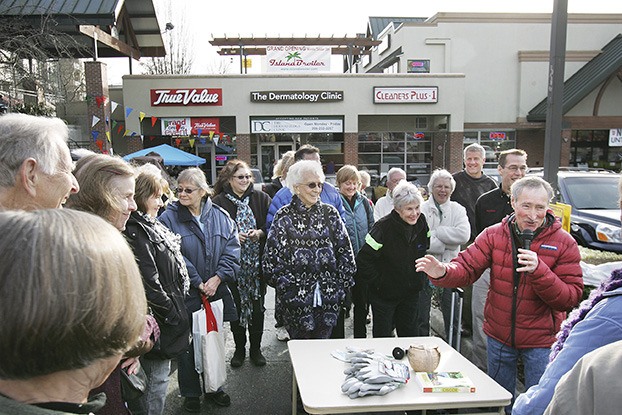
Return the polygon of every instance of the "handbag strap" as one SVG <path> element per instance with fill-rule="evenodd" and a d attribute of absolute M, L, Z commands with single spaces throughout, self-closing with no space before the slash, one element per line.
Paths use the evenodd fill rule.
<path fill-rule="evenodd" d="M 213 312 L 209 301 L 205 295 L 201 294 L 202 301 L 206 314 L 206 320 L 207 332 L 214 331 L 218 332 L 218 327 L 215 316 Z"/>

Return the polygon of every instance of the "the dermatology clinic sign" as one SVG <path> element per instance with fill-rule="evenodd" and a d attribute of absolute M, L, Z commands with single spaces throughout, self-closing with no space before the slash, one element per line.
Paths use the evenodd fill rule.
<path fill-rule="evenodd" d="M 343 91 L 254 91 L 250 93 L 251 102 L 260 103 L 319 103 L 343 101 L 344 93 Z"/>

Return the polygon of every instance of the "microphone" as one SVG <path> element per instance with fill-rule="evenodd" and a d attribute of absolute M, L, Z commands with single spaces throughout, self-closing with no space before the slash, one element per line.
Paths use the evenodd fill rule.
<path fill-rule="evenodd" d="M 530 246 L 533 239 L 534 235 L 533 231 L 529 229 L 526 229 L 522 232 L 521 237 L 523 244 L 523 248 L 527 250 L 530 250 Z"/>

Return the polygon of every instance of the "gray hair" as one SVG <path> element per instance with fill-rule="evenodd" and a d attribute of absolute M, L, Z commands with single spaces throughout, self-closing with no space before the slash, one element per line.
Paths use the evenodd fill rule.
<path fill-rule="evenodd" d="M 42 172 L 49 175 L 56 173 L 58 165 L 61 160 L 61 153 L 64 149 L 69 152 L 67 145 L 68 135 L 68 128 L 64 122 L 58 118 L 41 117 L 18 113 L 10 113 L 0 117 L 0 187 L 11 187 L 15 185 L 15 178 L 22 163 L 29 158 L 35 159 Z"/>
<path fill-rule="evenodd" d="M 548 202 L 553 198 L 554 192 L 550 184 L 540 177 L 536 176 L 525 176 L 512 184 L 511 189 L 511 194 L 513 199 L 516 201 L 525 189 L 534 189 L 543 188 L 546 190 L 548 197 Z"/>
<path fill-rule="evenodd" d="M 363 170 L 364 171 L 359 171 L 359 176 L 360 174 L 362 184 L 366 187 L 370 186 L 371 178 L 370 174 L 367 171 Z"/>
<path fill-rule="evenodd" d="M 398 167 L 392 167 L 387 173 L 387 179 L 391 179 L 391 176 L 395 174 L 396 173 L 400 173 L 404 175 L 405 178 L 406 176 L 406 174 L 404 170 Z"/>
<path fill-rule="evenodd" d="M 467 153 L 472 152 L 478 152 L 480 153 L 483 160 L 485 160 L 486 156 L 486 152 L 484 148 L 484 147 L 477 143 L 473 143 L 464 148 L 463 153 L 463 158 L 466 159 L 467 155 Z"/>
<path fill-rule="evenodd" d="M 325 182 L 325 176 L 322 170 L 321 164 L 313 160 L 300 160 L 293 164 L 288 170 L 286 180 L 286 185 L 293 194 L 295 190 L 295 186 L 301 184 L 305 177 L 309 175 L 314 175 L 318 177 L 321 182 Z"/>
<path fill-rule="evenodd" d="M 31 212 L 17 211 L 0 211 L 0 250 L 3 258 L 0 262 L 0 282 L 4 299 L 0 303 L 0 379 L 28 379 L 53 373 L 84 368 L 100 360 L 121 355 L 133 346 L 143 330 L 147 306 L 141 275 L 132 251 L 122 234 L 103 219 L 94 215 L 69 209 L 46 209 Z"/>
<path fill-rule="evenodd" d="M 213 192 L 208 183 L 204 172 L 199 168 L 195 167 L 191 167 L 182 171 L 179 175 L 177 179 L 177 183 L 191 183 L 198 187 L 202 189 L 206 192 L 207 196 L 212 196 Z"/>
<path fill-rule="evenodd" d="M 435 182 L 440 179 L 446 179 L 450 180 L 451 194 L 455 189 L 456 183 L 453 177 L 447 170 L 443 169 L 436 169 L 432 174 L 429 180 L 428 187 L 431 191 L 434 186 Z"/>
<path fill-rule="evenodd" d="M 424 200 L 420 192 L 417 187 L 413 184 L 404 180 L 403 179 L 393 190 L 392 195 L 395 209 L 399 209 L 417 200 L 418 200 L 421 205 L 424 201 Z"/>

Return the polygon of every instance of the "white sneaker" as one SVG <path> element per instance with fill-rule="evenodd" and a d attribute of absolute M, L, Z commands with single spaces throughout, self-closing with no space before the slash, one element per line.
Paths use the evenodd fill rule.
<path fill-rule="evenodd" d="M 286 328 L 282 326 L 276 328 L 276 336 L 279 341 L 286 341 L 290 340 L 289 334 L 286 329 Z"/>

